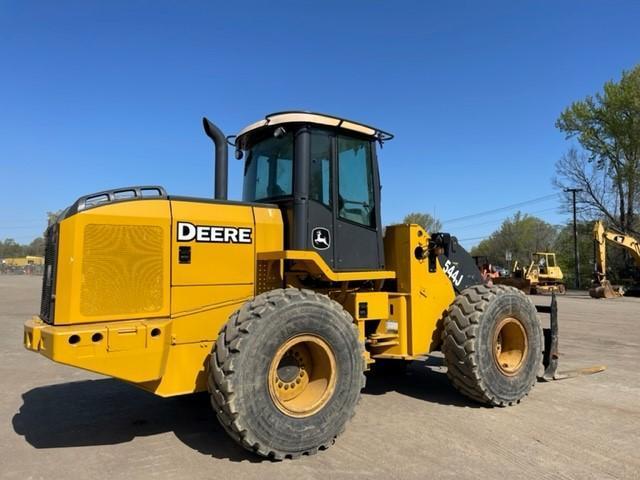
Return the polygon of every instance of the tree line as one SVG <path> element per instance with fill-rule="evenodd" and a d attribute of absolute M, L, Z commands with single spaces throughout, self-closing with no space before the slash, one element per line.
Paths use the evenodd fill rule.
<path fill-rule="evenodd" d="M 44 256 L 44 237 L 38 237 L 28 244 L 19 244 L 13 238 L 8 238 L 0 242 L 0 259 L 30 256 Z"/>
<path fill-rule="evenodd" d="M 27 256 L 44 256 L 45 248 L 44 231 L 43 236 L 39 236 L 27 244 L 21 244 L 12 238 L 6 238 L 0 242 L 0 259 L 9 258 L 19 258 Z M 50 224 L 55 221 L 60 212 L 61 211 L 53 212 L 46 212 L 47 224 Z"/>
<path fill-rule="evenodd" d="M 510 270 L 516 261 L 521 265 L 528 265 L 531 260 L 531 254 L 537 252 L 555 252 L 557 261 L 563 272 L 566 285 L 574 285 L 575 269 L 572 223 L 565 225 L 553 225 L 535 216 L 518 212 L 503 221 L 500 227 L 489 236 L 470 250 L 470 255 L 486 257 L 490 264 Z M 594 268 L 593 220 L 579 220 L 577 226 L 581 285 L 588 286 L 594 276 Z M 608 248 L 608 274 L 614 283 L 625 284 L 633 282 L 634 273 L 629 268 L 630 264 L 623 249 L 615 248 Z M 417 223 L 430 232 L 435 232 L 441 229 L 441 223 L 428 214 L 413 213 L 403 218 L 403 223 Z"/>

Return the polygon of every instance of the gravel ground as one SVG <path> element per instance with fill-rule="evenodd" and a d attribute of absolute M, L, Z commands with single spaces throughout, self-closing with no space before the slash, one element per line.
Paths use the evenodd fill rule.
<path fill-rule="evenodd" d="M 640 299 L 595 300 L 576 292 L 559 298 L 561 370 L 604 364 L 609 368 L 605 373 L 538 385 L 519 406 L 502 409 L 483 408 L 469 402 L 450 386 L 438 356 L 413 364 L 406 375 L 396 378 L 370 377 L 354 419 L 332 448 L 315 456 L 276 463 L 252 456 L 228 439 L 212 414 L 206 394 L 164 400 L 118 381 L 53 363 L 22 348 L 22 323 L 39 309 L 40 277 L 0 276 L 0 323 L 5 332 L 0 338 L 0 479 L 52 479 L 223 478 L 243 479 L 288 478 L 328 480 L 338 478 L 453 478 L 457 480 L 485 478 L 535 479 L 640 479 L 640 375 Z M 534 302 L 548 305 L 550 297 L 536 296 Z"/>

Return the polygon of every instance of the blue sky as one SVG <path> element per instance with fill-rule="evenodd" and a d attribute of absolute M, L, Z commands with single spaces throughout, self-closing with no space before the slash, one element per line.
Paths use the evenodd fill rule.
<path fill-rule="evenodd" d="M 0 206 L 0 239 L 8 237 L 27 243 L 45 228 L 45 211 L 64 208 L 80 195 L 112 187 L 139 184 L 161 184 L 172 194 L 212 196 L 212 145 L 201 131 L 200 118 L 205 114 L 229 135 L 275 110 L 301 109 L 331 113 L 374 125 L 397 134 L 382 150 L 383 220 L 390 224 L 412 211 L 434 212 L 441 220 L 453 219 L 552 194 L 553 163 L 572 145 L 553 126 L 558 113 L 573 100 L 583 98 L 640 61 L 640 2 L 578 0 L 574 1 L 395 2 L 369 1 L 193 2 L 47 2 L 15 1 L 0 2 Z M 502 219 L 514 209 L 444 224 L 469 247 L 498 227 Z M 555 224 L 567 221 L 553 197 L 521 207 Z M 241 163 L 230 160 L 230 198 L 241 197 Z"/>

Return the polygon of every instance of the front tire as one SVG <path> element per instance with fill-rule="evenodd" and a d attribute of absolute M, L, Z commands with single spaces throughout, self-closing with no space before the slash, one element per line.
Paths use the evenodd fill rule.
<path fill-rule="evenodd" d="M 363 351 L 353 319 L 338 303 L 312 291 L 288 288 L 275 290 L 259 295 L 241 307 L 230 319 L 220 332 L 210 359 L 209 386 L 212 404 L 223 427 L 242 446 L 262 456 L 275 459 L 294 458 L 304 454 L 312 454 L 331 445 L 353 415 L 364 384 L 364 362 Z"/>
<path fill-rule="evenodd" d="M 542 363 L 543 337 L 541 326 L 536 314 L 536 308 L 523 292 L 515 288 L 501 285 L 490 287 L 483 285 L 477 285 L 464 290 L 455 300 L 449 309 L 444 323 L 443 348 L 449 377 L 456 389 L 466 396 L 478 402 L 493 406 L 505 406 L 517 404 L 527 395 L 536 382 L 538 371 Z"/>

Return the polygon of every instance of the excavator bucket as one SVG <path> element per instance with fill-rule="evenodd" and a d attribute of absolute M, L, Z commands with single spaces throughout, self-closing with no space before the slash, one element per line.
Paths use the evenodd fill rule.
<path fill-rule="evenodd" d="M 594 298 L 604 298 L 608 299 L 613 298 L 622 297 L 624 294 L 623 288 L 618 286 L 614 286 L 607 280 L 603 280 L 600 284 L 593 287 L 589 290 L 590 296 Z"/>

